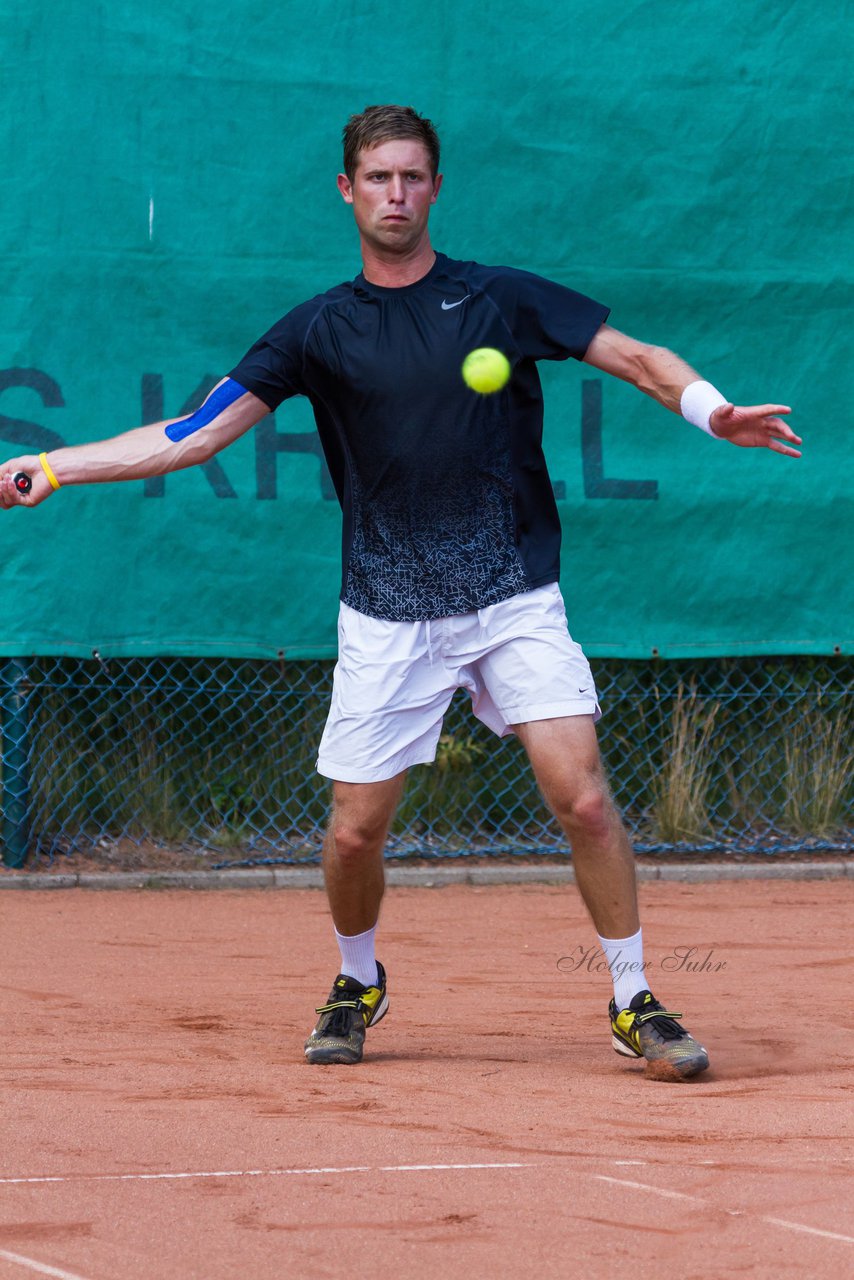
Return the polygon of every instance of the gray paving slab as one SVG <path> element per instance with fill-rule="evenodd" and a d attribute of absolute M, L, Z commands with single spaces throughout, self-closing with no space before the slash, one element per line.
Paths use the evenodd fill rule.
<path fill-rule="evenodd" d="M 77 887 L 78 881 L 78 875 L 65 873 L 50 875 L 42 873 L 25 873 L 8 872 L 0 874 L 0 889 L 19 890 L 42 889 L 61 889 Z"/>
<path fill-rule="evenodd" d="M 733 864 L 664 865 L 657 869 L 659 874 L 654 878 L 665 881 L 682 881 L 694 883 L 729 880 L 797 879 L 806 880 L 843 878 L 845 874 L 845 862 L 790 862 L 772 863 Z"/>
<path fill-rule="evenodd" d="M 0 871 L 0 889 L 37 890 L 79 888 L 94 890 L 149 890 L 184 889 L 215 890 L 323 888 L 321 867 L 282 867 L 234 868 L 219 870 L 52 873 L 36 872 Z M 691 883 L 772 879 L 821 880 L 854 877 L 854 859 L 774 862 L 770 857 L 768 863 L 721 863 L 637 864 L 638 879 Z M 434 866 L 403 866 L 392 863 L 385 868 L 388 885 L 438 888 L 455 884 L 490 885 L 536 884 L 571 884 L 576 881 L 572 864 L 438 864 Z"/>

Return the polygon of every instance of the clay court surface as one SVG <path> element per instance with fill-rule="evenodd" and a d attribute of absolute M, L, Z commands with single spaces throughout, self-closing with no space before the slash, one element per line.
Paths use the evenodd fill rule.
<path fill-rule="evenodd" d="M 607 976 L 575 963 L 595 940 L 574 889 L 543 886 L 389 890 L 384 909 L 380 955 L 390 972 L 390 1014 L 369 1036 L 362 1066 L 310 1068 L 302 1060 L 302 1042 L 337 970 L 323 895 L 318 891 L 180 892 L 20 892 L 3 894 L 3 1079 L 0 1172 L 0 1277 L 52 1276 L 83 1280 L 270 1280 L 275 1277 L 599 1277 L 846 1276 L 854 1273 L 852 958 L 850 926 L 854 881 L 641 885 L 651 986 L 709 1048 L 713 1068 L 694 1083 L 656 1084 L 610 1048 Z M 679 967 L 673 948 L 692 948 L 698 972 Z"/>

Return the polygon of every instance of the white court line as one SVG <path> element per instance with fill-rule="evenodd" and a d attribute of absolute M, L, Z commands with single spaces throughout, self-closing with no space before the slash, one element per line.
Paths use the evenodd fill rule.
<path fill-rule="evenodd" d="M 594 1179 L 620 1186 L 624 1186 L 648 1191 L 666 1198 L 684 1200 L 694 1203 L 705 1203 L 694 1196 L 676 1191 L 656 1187 L 638 1182 L 615 1178 L 604 1175 L 593 1175 Z"/>
<path fill-rule="evenodd" d="M 186 1180 L 220 1178 L 308 1176 L 379 1172 L 463 1171 L 532 1168 L 550 1169 L 550 1164 L 537 1162 L 484 1162 L 473 1163 L 420 1164 L 377 1166 L 346 1166 L 153 1173 L 57 1175 L 0 1178 L 0 1185 Z M 639 1190 L 664 1198 L 698 1204 L 732 1216 L 748 1216 L 785 1229 L 854 1244 L 854 1237 L 832 1232 L 745 1210 L 724 1208 L 704 1198 L 640 1182 L 594 1173 L 594 1180 Z M 84 1280 L 82 1278 L 0 1251 L 0 1256 L 29 1266 L 42 1274 L 62 1280 Z"/>
<path fill-rule="evenodd" d="M 377 1166 L 347 1166 L 150 1173 L 47 1175 L 24 1177 L 0 1177 L 0 1185 L 67 1183 L 87 1181 L 145 1181 L 256 1177 L 302 1176 L 372 1172 L 392 1172 L 530 1168 L 546 1166 L 531 1162 L 493 1162 L 479 1163 L 422 1164 Z M 670 1198 L 685 1197 L 685 1193 L 671 1192 L 645 1184 L 610 1178 L 604 1175 L 592 1175 L 598 1179 L 648 1190 Z M 615 1166 L 668 1167 L 653 1161 L 632 1159 L 609 1161 Z M 685 1161 L 683 1167 L 713 1166 L 727 1163 L 711 1160 Z M 854 1157 L 812 1158 L 809 1163 L 836 1164 Z M 774 1172 L 776 1167 L 767 1166 L 761 1172 Z M 778 1167 L 789 1169 L 791 1164 L 782 1164 Z"/>
<path fill-rule="evenodd" d="M 37 1262 L 22 1255 L 4 1250 L 0 1250 L 0 1258 L 29 1269 L 37 1274 L 48 1277 L 52 1277 L 56 1280 L 84 1280 L 84 1278 L 74 1273 Z"/>
<path fill-rule="evenodd" d="M 854 1243 L 854 1238 L 845 1235 L 811 1227 L 764 1215 L 761 1220 L 770 1223 L 792 1230 L 800 1232 L 849 1243 Z"/>
<path fill-rule="evenodd" d="M 707 1199 L 669 1190 L 638 1182 L 601 1175 L 593 1175 L 595 1179 L 612 1184 L 641 1190 L 667 1198 L 684 1200 L 717 1210 L 731 1216 L 750 1216 L 760 1221 L 798 1232 L 805 1233 L 854 1245 L 854 1237 L 815 1228 L 766 1215 L 755 1214 L 747 1210 L 737 1210 L 722 1208 Z"/>
<path fill-rule="evenodd" d="M 453 1170 L 513 1169 L 533 1167 L 530 1163 L 503 1162 L 499 1163 L 467 1163 L 367 1166 L 291 1168 L 210 1171 L 194 1171 L 167 1173 L 87 1174 L 57 1176 L 13 1177 L 0 1178 L 0 1185 L 62 1183 L 179 1180 L 218 1178 L 269 1177 L 340 1174 L 372 1172 L 444 1171 Z"/>
<path fill-rule="evenodd" d="M 750 1167 L 750 1171 L 773 1172 L 782 1168 L 789 1172 L 793 1164 L 839 1165 L 840 1164 L 854 1162 L 854 1156 L 837 1155 L 839 1156 L 803 1157 L 785 1157 L 776 1162 L 764 1163 L 759 1171 L 755 1165 Z M 634 1159 L 616 1160 L 606 1162 L 619 1166 L 669 1167 L 667 1161 Z M 716 1167 L 731 1168 L 731 1162 L 712 1159 L 688 1160 L 680 1161 L 680 1167 Z"/>

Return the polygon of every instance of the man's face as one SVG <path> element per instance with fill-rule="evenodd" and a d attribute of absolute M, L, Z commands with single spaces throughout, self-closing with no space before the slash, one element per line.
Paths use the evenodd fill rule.
<path fill-rule="evenodd" d="M 400 139 L 385 142 L 360 152 L 356 171 L 352 182 L 342 173 L 338 178 L 338 186 L 344 200 L 353 206 L 354 215 L 362 239 L 377 250 L 386 253 L 405 253 L 417 246 L 426 233 L 430 207 L 436 201 L 442 180 L 441 174 L 434 180 L 431 173 L 429 154 L 423 143 L 412 139 Z"/>

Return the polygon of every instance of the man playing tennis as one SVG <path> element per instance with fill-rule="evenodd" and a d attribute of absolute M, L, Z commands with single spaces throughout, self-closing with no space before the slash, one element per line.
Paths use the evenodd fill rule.
<path fill-rule="evenodd" d="M 37 505 L 62 485 L 146 478 L 204 462 L 293 395 L 308 396 L 345 518 L 338 651 L 329 717 L 319 747 L 318 772 L 333 780 L 333 805 L 324 848 L 325 880 L 342 966 L 304 1050 L 309 1063 L 355 1063 L 362 1059 L 366 1029 L 381 1020 L 388 1007 L 385 971 L 375 957 L 375 935 L 384 888 L 383 850 L 408 767 L 434 760 L 444 712 L 458 686 L 469 690 L 475 714 L 499 735 L 518 734 L 541 789 L 571 844 L 577 882 L 615 981 L 609 1012 L 613 1047 L 626 1056 L 643 1058 L 652 1077 L 682 1080 L 708 1067 L 707 1052 L 646 988 L 632 849 L 605 780 L 594 727 L 600 712 L 590 667 L 569 633 L 559 586 L 560 523 L 541 447 L 543 406 L 536 361 L 572 357 L 628 382 L 717 439 L 797 457 L 800 440 L 782 418 L 786 405 L 733 406 L 672 352 L 631 339 L 607 325 L 608 308 L 566 287 L 525 272 L 450 259 L 432 249 L 427 220 L 441 188 L 438 139 L 432 124 L 409 108 L 379 105 L 351 118 L 344 130 L 344 169 L 337 186 L 355 215 L 364 267 L 359 276 L 293 309 L 256 343 L 194 415 L 140 428 L 104 441 L 11 460 L 0 468 L 0 505 Z M 499 394 L 479 397 L 464 384 L 459 371 L 466 353 L 485 346 L 504 351 L 512 367 L 511 380 Z M 33 480 L 29 493 L 16 488 L 13 477 L 23 471 Z"/>

